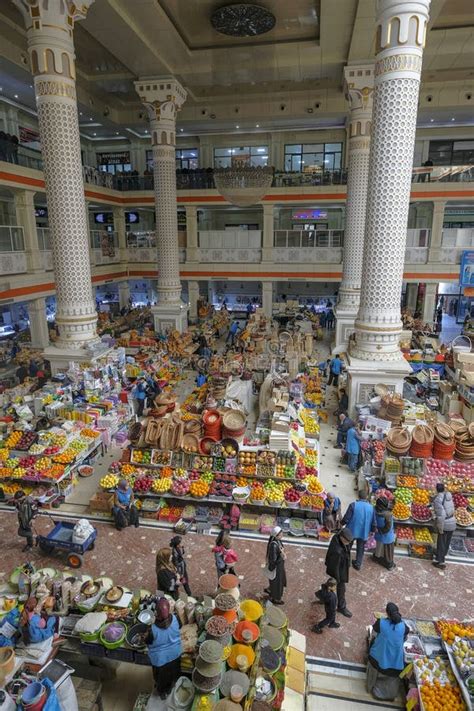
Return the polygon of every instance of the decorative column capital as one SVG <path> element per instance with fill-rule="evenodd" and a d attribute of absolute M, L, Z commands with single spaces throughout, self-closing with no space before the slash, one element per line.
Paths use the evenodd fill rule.
<path fill-rule="evenodd" d="M 31 29 L 41 31 L 46 27 L 51 28 L 55 28 L 72 34 L 75 22 L 85 19 L 88 11 L 94 0 L 82 0 L 77 4 L 71 0 L 13 0 L 13 2 L 21 12 L 24 18 L 27 30 Z"/>
<path fill-rule="evenodd" d="M 344 68 L 344 91 L 347 101 L 349 102 L 351 111 L 356 110 L 372 111 L 372 106 L 374 83 L 374 64 L 365 64 L 363 65 L 350 65 Z"/>
<path fill-rule="evenodd" d="M 429 11 L 431 0 L 378 0 L 376 16 L 376 48 L 375 83 L 388 79 L 415 78 L 418 82 L 422 64 L 422 55 L 426 40 L 427 25 L 429 20 Z"/>
<path fill-rule="evenodd" d="M 175 125 L 177 114 L 186 100 L 187 93 L 183 86 L 172 76 L 160 77 L 144 78 L 134 82 L 135 88 L 147 112 L 151 125 L 152 145 L 175 145 Z"/>

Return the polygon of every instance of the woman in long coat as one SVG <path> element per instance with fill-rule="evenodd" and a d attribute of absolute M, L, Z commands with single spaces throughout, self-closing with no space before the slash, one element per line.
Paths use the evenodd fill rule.
<path fill-rule="evenodd" d="M 267 570 L 269 574 L 269 587 L 265 589 L 269 596 L 272 603 L 276 605 L 280 605 L 284 604 L 282 598 L 284 589 L 287 584 L 285 568 L 286 553 L 285 555 L 282 539 L 282 529 L 277 525 L 273 530 L 267 546 L 266 558 Z"/>

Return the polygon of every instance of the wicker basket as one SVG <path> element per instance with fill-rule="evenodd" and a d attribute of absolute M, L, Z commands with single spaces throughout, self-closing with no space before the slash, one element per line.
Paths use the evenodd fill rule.
<path fill-rule="evenodd" d="M 230 432 L 235 431 L 241 431 L 246 425 L 246 418 L 243 412 L 236 410 L 232 410 L 224 414 L 223 418 L 222 423 L 226 430 Z"/>

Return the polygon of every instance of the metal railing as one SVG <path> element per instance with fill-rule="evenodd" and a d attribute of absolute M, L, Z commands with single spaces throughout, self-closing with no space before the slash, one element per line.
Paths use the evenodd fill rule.
<path fill-rule="evenodd" d="M 344 239 L 344 229 L 326 230 L 282 230 L 278 229 L 274 231 L 274 246 L 278 248 L 307 248 L 312 249 L 316 247 L 327 248 L 342 248 Z"/>
<path fill-rule="evenodd" d="M 220 249 L 260 249 L 262 240 L 262 232 L 259 230 L 225 229 L 227 230 L 200 230 L 198 234 L 198 243 L 200 248 L 209 250 Z"/>
<path fill-rule="evenodd" d="M 15 225 L 0 225 L 0 252 L 17 252 L 25 250 L 24 241 L 24 234 L 23 227 Z"/>
<path fill-rule="evenodd" d="M 338 264 L 342 263 L 343 252 L 341 247 L 327 247 L 327 248 L 312 246 L 314 247 L 274 247 L 272 251 L 273 259 L 274 263 L 298 263 L 305 264 L 329 263 Z"/>
<path fill-rule="evenodd" d="M 422 166 L 413 168 L 412 178 L 412 182 L 470 182 L 474 181 L 474 165 L 463 165 L 459 166 Z"/>
<path fill-rule="evenodd" d="M 199 262 L 204 263 L 257 263 L 261 262 L 262 254 L 262 250 L 257 248 L 218 248 L 200 249 L 199 254 Z"/>

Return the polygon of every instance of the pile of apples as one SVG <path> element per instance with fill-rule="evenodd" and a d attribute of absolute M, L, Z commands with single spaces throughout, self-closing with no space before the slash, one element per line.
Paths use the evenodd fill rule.
<path fill-rule="evenodd" d="M 397 540 L 414 540 L 414 531 L 412 527 L 408 526 L 397 526 L 396 530 Z"/>
<path fill-rule="evenodd" d="M 37 432 L 23 432 L 21 437 L 16 445 L 16 449 L 24 451 L 27 451 L 32 444 L 34 443 L 37 438 Z"/>
<path fill-rule="evenodd" d="M 139 493 L 148 493 L 152 487 L 154 481 L 152 477 L 145 476 L 137 479 L 136 480 L 133 486 L 134 492 Z"/>
<path fill-rule="evenodd" d="M 453 501 L 455 508 L 467 508 L 469 504 L 469 500 L 464 496 L 463 495 L 458 493 L 454 493 L 452 496 Z"/>
<path fill-rule="evenodd" d="M 412 504 L 411 508 L 411 512 L 412 516 L 415 520 L 422 521 L 429 521 L 432 517 L 431 509 L 427 506 L 422 504 Z"/>
<path fill-rule="evenodd" d="M 191 484 L 189 480 L 181 478 L 182 479 L 174 479 L 171 486 L 171 492 L 176 496 L 186 496 L 189 492 Z"/>
<path fill-rule="evenodd" d="M 36 462 L 36 458 L 33 456 L 25 456 L 27 457 L 22 457 L 20 458 L 18 463 L 20 467 L 28 468 L 34 466 Z"/>
<path fill-rule="evenodd" d="M 385 452 L 385 443 L 380 440 L 375 440 L 373 443 L 373 460 L 375 465 L 379 466 L 382 464 Z"/>
<path fill-rule="evenodd" d="M 289 503 L 299 503 L 301 496 L 293 487 L 286 489 L 285 493 L 284 491 L 284 496 L 285 500 Z"/>

